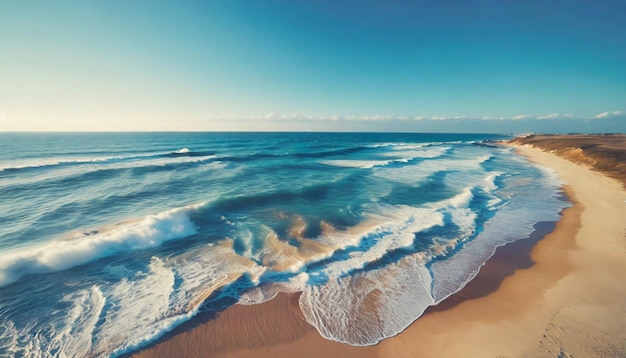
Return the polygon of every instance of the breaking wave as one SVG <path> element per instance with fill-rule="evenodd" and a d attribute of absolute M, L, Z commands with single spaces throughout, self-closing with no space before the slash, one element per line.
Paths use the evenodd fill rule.
<path fill-rule="evenodd" d="M 27 275 L 62 271 L 67 269 L 122 252 L 129 252 L 156 247 L 166 241 L 185 237 L 195 234 L 197 230 L 187 213 L 195 207 L 188 207 L 169 210 L 155 215 L 151 215 L 139 221 L 130 223 L 123 223 L 103 231 L 92 231 L 50 241 L 34 247 L 27 247 L 0 254 L 0 287 L 13 283 Z"/>

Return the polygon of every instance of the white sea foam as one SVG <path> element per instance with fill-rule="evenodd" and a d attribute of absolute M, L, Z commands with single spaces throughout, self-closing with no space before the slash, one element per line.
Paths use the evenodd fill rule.
<path fill-rule="evenodd" d="M 266 240 L 267 247 L 271 251 L 261 251 L 262 255 L 257 260 L 265 259 L 267 265 L 281 268 L 281 271 L 292 272 L 298 272 L 306 265 L 326 258 L 336 251 L 358 246 L 365 240 L 371 243 L 371 247 L 363 251 L 353 251 L 347 259 L 334 261 L 327 263 L 322 270 L 323 274 L 329 277 L 339 277 L 352 271 L 360 269 L 371 263 L 375 262 L 391 251 L 401 248 L 408 248 L 413 245 L 416 233 L 424 231 L 434 227 L 444 225 L 444 213 L 450 216 L 454 224 L 458 226 L 459 237 L 450 237 L 444 247 L 454 247 L 457 241 L 472 234 L 475 229 L 476 214 L 468 206 L 473 197 L 470 186 L 452 198 L 430 204 L 424 207 L 413 207 L 405 205 L 398 205 L 394 206 L 373 204 L 366 206 L 365 219 L 363 223 L 344 231 L 335 231 L 327 235 L 323 235 L 316 240 L 322 248 L 316 247 L 317 251 L 313 251 L 309 248 L 303 253 L 297 248 L 279 240 L 273 230 Z M 434 247 L 434 251 L 425 255 L 439 254 L 442 249 Z"/>
<path fill-rule="evenodd" d="M 140 221 L 119 225 L 107 231 L 100 232 L 90 235 L 77 235 L 67 238 L 60 238 L 32 247 L 27 247 L 0 254 L 0 287 L 14 282 L 26 275 L 63 271 L 69 268 L 87 263 L 111 255 L 126 251 L 143 250 L 161 245 L 165 241 L 187 237 L 196 233 L 196 227 L 187 215 L 195 206 L 169 210 L 155 215 L 150 215 Z"/>
<path fill-rule="evenodd" d="M 413 143 L 411 144 L 407 143 L 404 143 L 400 144 L 393 144 L 393 149 L 399 151 L 412 150 L 421 149 L 430 145 L 432 144 L 430 143 Z"/>
<path fill-rule="evenodd" d="M 71 352 L 76 356 L 86 356 L 90 353 L 92 346 L 92 337 L 101 313 L 105 303 L 105 298 L 100 290 L 96 285 L 87 290 L 82 290 L 65 297 L 64 301 L 73 303 L 72 307 L 67 313 L 66 319 L 62 328 L 56 331 L 58 333 L 52 342 L 59 345 L 58 349 L 62 351 Z"/>
<path fill-rule="evenodd" d="M 559 177 L 557 173 L 554 169 L 544 166 L 536 164 L 534 164 L 536 167 L 542 171 L 544 179 L 548 181 L 550 185 L 555 186 L 553 187 L 558 187 L 566 183 L 560 178 Z"/>
<path fill-rule="evenodd" d="M 463 177 L 467 179 L 468 172 L 475 169 L 480 169 L 482 163 L 491 158 L 490 156 L 483 156 L 476 158 L 474 157 L 466 159 L 460 158 L 442 158 L 434 160 L 425 160 L 421 162 L 396 168 L 392 167 L 379 166 L 375 167 L 373 175 L 390 180 L 409 185 L 414 185 L 426 179 L 430 176 L 438 172 L 445 171 L 451 171 L 462 172 Z"/>
<path fill-rule="evenodd" d="M 428 170 L 424 170 L 418 165 L 408 165 L 406 166 L 392 168 L 386 167 L 376 168 L 373 174 L 376 177 L 380 178 L 410 185 L 414 185 L 424 180 L 435 172 Z"/>
<path fill-rule="evenodd" d="M 498 188 L 498 187 L 495 183 L 495 181 L 499 176 L 503 174 L 502 172 L 491 172 L 484 179 L 483 178 L 484 182 L 483 188 L 488 191 L 492 191 Z"/>
<path fill-rule="evenodd" d="M 454 196 L 449 199 L 446 199 L 442 201 L 429 204 L 429 206 L 441 208 L 442 207 L 447 207 L 447 206 L 455 208 L 467 208 L 473 198 L 472 187 L 465 187 L 460 193 Z"/>
<path fill-rule="evenodd" d="M 332 166 L 368 169 L 378 167 L 383 167 L 392 163 L 406 163 L 417 158 L 436 158 L 445 154 L 450 148 L 448 147 L 435 147 L 426 149 L 422 148 L 424 145 L 408 145 L 406 146 L 399 146 L 393 147 L 394 150 L 390 152 L 382 153 L 383 156 L 390 157 L 402 157 L 397 159 L 385 160 L 345 160 L 341 159 L 333 160 L 326 160 L 320 162 L 323 164 Z"/>
<path fill-rule="evenodd" d="M 147 273 L 139 273 L 132 279 L 123 281 L 113 287 L 108 293 L 112 302 L 118 302 L 105 314 L 105 321 L 99 329 L 96 346 L 98 351 L 112 351 L 116 354 L 127 352 L 155 339 L 196 314 L 203 301 L 218 289 L 235 281 L 244 273 L 249 273 L 254 281 L 264 272 L 264 268 L 260 267 L 253 262 L 235 254 L 232 248 L 232 241 L 226 241 L 216 245 L 204 246 L 182 255 L 164 259 L 153 258 Z M 120 332 L 124 332 L 126 336 L 120 336 Z"/>
<path fill-rule="evenodd" d="M 121 159 L 124 157 L 109 157 L 87 158 L 79 158 L 69 157 L 65 158 L 59 157 L 54 158 L 37 158 L 16 160 L 12 160 L 0 162 L 0 171 L 44 167 L 66 164 L 95 163 L 116 159 Z"/>
<path fill-rule="evenodd" d="M 431 270 L 436 279 L 433 284 L 433 296 L 438 303 L 462 288 L 475 277 L 483 263 L 492 256 L 496 248 L 529 235 L 533 230 L 533 224 L 541 220 L 558 220 L 558 214 L 552 210 L 538 207 L 534 210 L 529 210 L 525 208 L 518 202 L 513 201 L 506 207 L 501 208 L 492 219 L 485 224 L 484 229 L 477 237 L 466 243 L 462 249 L 453 256 L 444 260 L 437 261 L 431 265 Z"/>
<path fill-rule="evenodd" d="M 416 146 L 398 146 L 394 147 L 394 151 L 385 153 L 382 155 L 389 156 L 400 156 L 404 157 L 408 160 L 419 158 L 436 158 L 445 154 L 451 147 L 425 147 L 427 148 Z"/>
<path fill-rule="evenodd" d="M 182 148 L 171 153 L 155 152 L 137 154 L 132 154 L 105 156 L 63 157 L 39 158 L 30 158 L 0 161 L 0 172 L 4 171 L 13 170 L 54 167 L 73 165 L 105 165 L 109 168 L 113 168 L 136 167 L 138 161 L 145 165 L 165 165 L 174 163 L 189 162 L 200 162 L 215 158 L 217 156 L 208 154 L 191 157 L 184 156 L 180 156 L 173 158 L 164 158 L 163 156 L 169 154 L 187 154 L 192 152 L 189 148 Z"/>
<path fill-rule="evenodd" d="M 236 260 L 231 260 L 233 254 L 231 245 L 212 245 L 199 248 L 188 253 L 165 259 L 153 258 L 146 272 L 138 272 L 132 279 L 125 279 L 104 291 L 112 304 L 104 314 L 104 320 L 93 339 L 95 343 L 92 354 L 96 355 L 111 351 L 115 355 L 130 351 L 159 337 L 166 332 L 195 315 L 203 300 L 217 289 L 235 280 L 244 272 L 252 269 L 253 262 L 243 266 Z"/>
<path fill-rule="evenodd" d="M 299 303 L 306 320 L 316 328 L 322 336 L 328 339 L 355 345 L 373 345 L 385 338 L 395 335 L 412 323 L 415 318 L 420 316 L 427 307 L 433 303 L 430 293 L 430 274 L 418 257 L 409 256 L 404 258 L 401 262 L 368 272 L 331 279 L 327 284 L 319 286 L 308 286 L 302 293 Z"/>
<path fill-rule="evenodd" d="M 477 157 L 459 158 L 455 158 L 443 159 L 435 161 L 429 161 L 428 164 L 430 165 L 439 166 L 446 169 L 454 169 L 459 171 L 464 170 L 469 170 L 481 167 L 479 166 L 493 157 L 490 155 L 484 155 Z"/>
<path fill-rule="evenodd" d="M 0 354 L 7 356 L 17 356 L 20 350 L 18 344 L 20 340 L 20 330 L 15 327 L 15 323 L 11 320 L 5 319 L 0 324 L 0 347 L 4 347 L 5 351 L 0 350 Z"/>
<path fill-rule="evenodd" d="M 238 300 L 238 304 L 247 305 L 259 304 L 270 300 L 277 296 L 280 293 L 288 293 L 301 292 L 306 289 L 309 276 L 307 272 L 302 272 L 291 278 L 286 282 L 279 282 L 258 286 L 243 293 Z"/>
<path fill-rule="evenodd" d="M 368 232 L 359 238 L 359 242 L 366 238 L 372 238 L 375 242 L 367 251 L 356 251 L 351 254 L 349 260 L 335 261 L 326 265 L 323 271 L 328 277 L 339 277 L 346 273 L 359 269 L 382 258 L 385 254 L 393 250 L 413 246 L 415 233 L 437 226 L 443 226 L 443 217 L 440 212 L 426 208 L 416 208 L 408 206 L 397 206 L 393 207 L 379 206 L 373 209 L 367 220 L 376 225 Z"/>
<path fill-rule="evenodd" d="M 380 143 L 369 145 L 367 146 L 370 148 L 382 148 L 394 146 L 399 144 L 398 143 L 392 142 L 387 142 L 385 143 Z"/>
<path fill-rule="evenodd" d="M 378 166 L 382 166 L 387 164 L 391 162 L 390 160 L 326 160 L 320 162 L 327 165 L 340 167 L 359 168 L 367 169 L 372 168 Z"/>
<path fill-rule="evenodd" d="M 163 328 L 171 325 L 170 302 L 170 297 L 174 292 L 175 274 L 171 269 L 165 266 L 161 260 L 153 259 L 146 273 L 139 272 L 132 280 L 124 279 L 107 292 L 111 306 L 105 314 L 105 319 L 98 332 L 93 353 L 98 355 L 118 349 L 136 345 L 146 338 L 152 337 L 158 334 Z"/>
<path fill-rule="evenodd" d="M 58 356 L 62 357 L 113 356 L 127 352 L 155 339 L 195 315 L 203 301 L 218 289 L 232 282 L 245 273 L 258 278 L 265 270 L 253 262 L 236 255 L 232 249 L 232 242 L 225 241 L 219 244 L 204 246 L 180 255 L 161 259 L 153 257 L 146 270 L 137 272 L 132 276 L 109 285 L 105 282 L 100 285 L 66 294 L 63 299 L 69 306 L 67 310 L 58 311 L 48 318 L 49 325 L 33 325 L 17 328 L 10 320 L 0 326 L 0 343 L 6 343 L 10 354 L 34 357 Z M 28 344 L 17 344 L 18 341 L 28 341 Z"/>
<path fill-rule="evenodd" d="M 507 178 L 509 186 L 524 187 L 523 195 L 515 195 L 508 198 L 507 205 L 499 208 L 494 217 L 485 223 L 482 231 L 471 240 L 465 240 L 475 234 L 476 214 L 468 206 L 472 199 L 472 190 L 477 187 L 488 193 L 496 189 L 494 180 L 501 173 L 490 173 L 485 177 L 481 186 L 464 188 L 462 192 L 447 200 L 429 205 L 430 207 L 447 213 L 458 228 L 458 236 L 442 240 L 433 238 L 442 245 L 454 247 L 460 241 L 464 242 L 463 249 L 450 252 L 439 251 L 435 245 L 430 254 L 416 254 L 405 256 L 397 262 L 372 270 L 332 278 L 323 285 L 306 287 L 300 299 L 300 305 L 307 322 L 315 326 L 325 338 L 354 345 L 372 345 L 387 337 L 398 334 L 420 316 L 427 307 L 438 303 L 461 289 L 476 276 L 482 264 L 492 255 L 497 247 L 529 235 L 533 229 L 533 224 L 541 220 L 557 220 L 558 216 L 554 209 L 564 207 L 551 194 L 555 189 L 554 183 L 550 182 L 549 173 L 543 172 L 548 181 L 526 181 L 522 178 Z M 432 261 L 429 272 L 423 264 L 442 253 L 446 257 Z M 527 202 L 535 197 L 542 199 L 535 204 Z"/>
<path fill-rule="evenodd" d="M 97 285 L 87 289 L 80 290 L 64 297 L 63 301 L 71 306 L 63 312 L 57 312 L 62 321 L 50 322 L 48 326 L 38 327 L 34 325 L 17 330 L 14 323 L 10 321 L 5 322 L 0 329 L 0 347 L 5 347 L 6 353 L 12 356 L 41 357 L 83 357 L 90 356 L 92 351 L 92 336 L 105 303 L 105 299 Z M 29 342 L 22 345 L 16 344 L 21 341 Z"/>
<path fill-rule="evenodd" d="M 471 188 L 465 188 L 462 192 L 450 199 L 436 203 L 424 208 L 416 208 L 405 206 L 377 206 L 370 209 L 375 213 L 368 216 L 368 222 L 379 223 L 365 236 L 377 238 L 375 244 L 366 251 L 354 251 L 347 260 L 330 262 L 322 271 L 330 279 L 323 285 L 306 286 L 300 299 L 300 305 L 306 320 L 316 328 L 325 338 L 354 345 L 370 345 L 398 333 L 404 329 L 428 307 L 436 302 L 431 292 L 432 278 L 425 265 L 434 255 L 440 254 L 442 250 L 434 246 L 431 252 L 418 252 L 404 257 L 396 263 L 391 263 L 376 269 L 345 275 L 378 260 L 391 251 L 412 246 L 415 239 L 415 234 L 443 224 L 443 212 L 447 213 L 459 228 L 457 237 L 448 237 L 442 245 L 453 246 L 474 233 L 476 215 L 467 207 L 472 198 Z"/>
<path fill-rule="evenodd" d="M 104 156 L 81 156 L 40 158 L 29 158 L 9 160 L 0 161 L 0 171 L 45 167 L 73 164 L 78 164 L 101 163 L 136 159 L 138 160 L 153 157 L 159 154 L 158 152 L 151 152 L 153 153 L 135 154 L 127 154 Z"/>

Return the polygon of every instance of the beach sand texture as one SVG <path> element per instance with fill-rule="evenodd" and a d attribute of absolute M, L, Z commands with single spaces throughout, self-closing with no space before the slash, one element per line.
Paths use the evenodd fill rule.
<path fill-rule="evenodd" d="M 135 357 L 447 357 L 626 357 L 626 287 L 624 279 L 626 264 L 626 221 L 625 160 L 626 136 L 534 136 L 509 142 L 518 152 L 538 164 L 554 169 L 565 184 L 564 188 L 574 206 L 564 210 L 559 223 L 539 223 L 532 237 L 500 248 L 466 287 L 437 306 L 432 307 L 402 333 L 370 347 L 355 347 L 323 339 L 314 328 L 305 322 L 299 309 L 297 294 L 281 294 L 269 302 L 251 306 L 235 305 L 214 316 L 200 315 L 179 327 L 159 341 L 136 353 Z"/>
<path fill-rule="evenodd" d="M 521 145 L 528 145 L 539 148 L 567 159 L 576 163 L 584 164 L 622 182 L 626 189 L 626 135 L 622 134 L 608 134 L 606 135 L 569 135 L 565 136 L 547 135 L 531 135 L 523 137 L 519 137 L 512 140 L 510 144 Z"/>

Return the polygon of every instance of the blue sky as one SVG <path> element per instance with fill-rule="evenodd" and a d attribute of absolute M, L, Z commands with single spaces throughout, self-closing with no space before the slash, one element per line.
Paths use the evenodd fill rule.
<path fill-rule="evenodd" d="M 290 130 L 528 132 L 626 132 L 626 0 L 477 1 L 264 0 L 161 1 L 24 1 L 0 1 L 0 130 Z"/>

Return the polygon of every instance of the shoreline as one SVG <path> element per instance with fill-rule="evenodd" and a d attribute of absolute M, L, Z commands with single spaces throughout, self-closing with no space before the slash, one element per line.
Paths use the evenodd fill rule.
<path fill-rule="evenodd" d="M 309 342 L 319 349 L 320 345 L 329 350 L 327 354 L 351 357 L 377 357 L 378 346 L 391 339 L 403 334 L 404 331 L 393 337 L 388 338 L 373 346 L 354 346 L 327 340 L 320 336 L 315 328 L 306 323 L 298 305 L 299 293 L 281 293 L 270 301 L 255 305 L 233 305 L 220 312 L 201 312 L 189 321 L 182 324 L 156 341 L 151 343 L 137 351 L 120 357 L 145 357 L 168 356 L 179 354 L 186 356 L 231 356 L 228 343 L 245 348 L 246 353 L 240 353 L 242 357 L 265 356 L 270 357 L 273 353 L 259 355 L 258 349 L 265 348 L 261 343 L 271 346 L 290 343 L 300 340 Z M 531 250 L 543 239 L 555 230 L 558 222 L 552 221 L 545 221 L 535 224 L 535 230 L 526 238 L 496 248 L 494 255 L 483 265 L 478 275 L 462 289 L 439 304 L 430 307 L 416 320 L 420 320 L 429 315 L 436 314 L 453 308 L 467 301 L 481 298 L 495 292 L 505 279 L 513 275 L 516 271 L 526 269 L 534 265 L 530 255 Z M 259 332 L 243 332 L 246 338 L 244 343 L 239 341 L 240 330 L 233 326 L 234 321 L 244 325 L 260 327 Z M 187 341 L 205 340 L 213 342 L 212 347 L 186 346 Z M 278 322 L 289 328 L 287 332 L 280 329 Z M 580 213 L 567 213 L 575 220 Z M 572 208 L 563 209 L 561 216 Z M 216 331 L 222 331 L 222 335 L 215 334 Z M 263 329 L 270 327 L 269 331 Z"/>
<path fill-rule="evenodd" d="M 199 315 L 143 349 L 125 356 L 143 357 L 166 356 L 264 357 L 297 355 L 302 357 L 343 356 L 349 357 L 476 356 L 536 357 L 562 355 L 602 356 L 602 352 L 625 355 L 626 349 L 622 322 L 626 322 L 626 288 L 620 286 L 620 274 L 626 254 L 626 244 L 619 234 L 624 235 L 624 223 L 619 221 L 620 214 L 626 214 L 624 200 L 626 196 L 618 183 L 579 164 L 575 164 L 536 148 L 516 146 L 516 151 L 536 163 L 556 170 L 560 178 L 566 182 L 564 189 L 573 206 L 562 211 L 560 220 L 554 224 L 539 223 L 530 237 L 499 247 L 474 279 L 461 290 L 439 304 L 431 307 L 404 331 L 373 346 L 356 347 L 325 340 L 314 328 L 303 321 L 295 295 L 282 294 L 270 301 L 252 306 L 235 305 L 212 317 Z M 601 315 L 602 321 L 591 329 L 587 321 Z M 604 240 L 593 242 L 598 230 L 604 230 Z M 602 225 L 608 214 L 613 216 L 612 225 Z M 613 260 L 603 260 L 604 255 L 613 252 Z M 590 275 L 596 268 L 605 276 Z M 607 252 L 605 246 L 618 249 Z"/>

